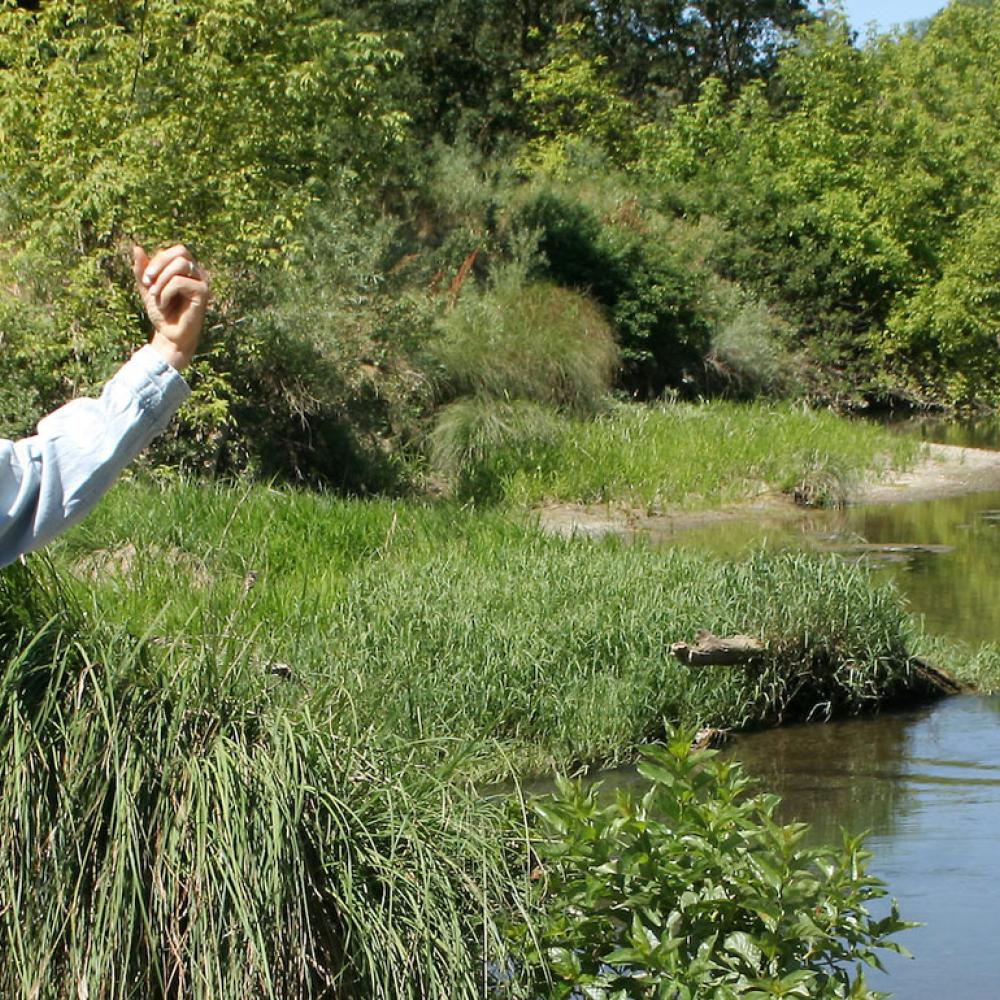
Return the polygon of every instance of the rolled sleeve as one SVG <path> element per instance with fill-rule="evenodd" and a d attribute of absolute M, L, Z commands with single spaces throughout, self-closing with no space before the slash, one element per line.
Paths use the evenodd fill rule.
<path fill-rule="evenodd" d="M 10 563 L 20 554 L 38 547 L 82 518 L 107 491 L 121 472 L 166 426 L 191 391 L 184 380 L 152 347 L 140 349 L 108 383 L 98 399 L 80 398 L 69 403 L 42 419 L 35 436 L 19 441 L 0 441 L 0 564 Z"/>

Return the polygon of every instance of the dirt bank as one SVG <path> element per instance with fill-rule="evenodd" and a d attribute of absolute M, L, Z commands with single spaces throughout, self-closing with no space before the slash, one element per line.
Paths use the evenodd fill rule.
<path fill-rule="evenodd" d="M 852 503 L 891 503 L 934 499 L 1000 489 L 1000 452 L 948 445 L 926 444 L 924 456 L 910 472 L 894 472 L 883 479 L 865 484 L 851 500 Z"/>
<path fill-rule="evenodd" d="M 537 509 L 535 513 L 544 529 L 562 535 L 580 534 L 592 537 L 640 532 L 664 536 L 713 523 L 746 518 L 780 521 L 803 516 L 804 510 L 784 494 L 766 493 L 723 508 L 698 511 L 670 510 L 654 513 L 606 505 L 549 504 Z M 947 445 L 926 444 L 922 458 L 907 472 L 894 471 L 865 483 L 850 496 L 849 504 L 880 504 L 928 500 L 1000 489 L 1000 452 Z"/>

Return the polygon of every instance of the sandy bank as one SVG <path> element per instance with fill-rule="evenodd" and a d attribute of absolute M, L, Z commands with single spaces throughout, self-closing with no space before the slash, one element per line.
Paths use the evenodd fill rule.
<path fill-rule="evenodd" d="M 652 513 L 608 505 L 548 504 L 534 511 L 545 530 L 564 535 L 578 534 L 595 537 L 611 534 L 651 533 L 660 537 L 713 523 L 748 518 L 782 521 L 803 515 L 804 511 L 785 494 L 766 493 L 723 508 L 698 511 L 672 510 Z M 848 498 L 851 504 L 879 504 L 928 500 L 1000 489 L 1000 452 L 947 445 L 925 444 L 923 456 L 910 471 L 893 471 L 862 485 Z"/>
<path fill-rule="evenodd" d="M 867 483 L 851 499 L 851 503 L 891 503 L 934 499 L 1000 489 L 1000 452 L 950 445 L 926 444 L 923 457 L 910 472 L 894 472 L 880 480 Z"/>

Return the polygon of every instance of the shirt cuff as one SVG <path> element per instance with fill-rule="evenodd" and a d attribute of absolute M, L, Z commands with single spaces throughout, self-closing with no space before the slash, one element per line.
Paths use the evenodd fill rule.
<path fill-rule="evenodd" d="M 182 403 L 191 395 L 191 389 L 179 373 L 149 344 L 134 353 L 130 360 L 124 364 L 112 380 L 114 384 L 127 390 L 137 401 L 141 410 L 155 421 L 158 433 L 165 428 Z"/>

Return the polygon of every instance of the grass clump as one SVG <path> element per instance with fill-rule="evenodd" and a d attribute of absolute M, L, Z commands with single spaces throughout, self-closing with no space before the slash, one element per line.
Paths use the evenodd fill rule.
<path fill-rule="evenodd" d="M 240 656 L 213 657 L 207 644 L 161 650 L 89 624 L 82 610 L 57 602 L 16 567 L 0 576 L 4 643 L 0 675 L 0 994 L 11 997 L 169 998 L 461 997 L 481 992 L 484 964 L 498 955 L 492 920 L 511 884 L 498 846 L 496 809 L 398 741 L 350 733 L 329 706 L 259 667 L 245 642 Z"/>
<path fill-rule="evenodd" d="M 597 306 L 582 294 L 544 282 L 526 283 L 516 274 L 498 279 L 488 290 L 467 294 L 442 322 L 442 335 L 432 349 L 440 370 L 439 387 L 443 398 L 477 395 L 503 400 L 528 400 L 582 413 L 598 411 L 607 395 L 617 363 L 617 349 L 610 329 Z"/>
<path fill-rule="evenodd" d="M 535 453 L 538 449 L 553 446 L 565 430 L 557 412 L 548 407 L 529 400 L 498 400 L 478 395 L 454 402 L 440 412 L 429 438 L 429 456 L 432 468 L 447 477 L 458 499 L 493 502 L 502 499 L 504 474 L 515 471 L 525 455 Z M 517 455 L 518 459 L 511 463 L 507 457 Z"/>
<path fill-rule="evenodd" d="M 670 508 L 700 509 L 739 501 L 767 491 L 808 491 L 811 499 L 839 499 L 866 477 L 890 467 L 904 467 L 915 459 L 919 445 L 871 425 L 850 421 L 825 411 L 814 411 L 788 405 L 744 405 L 718 401 L 696 405 L 678 404 L 650 407 L 619 407 L 597 421 L 569 420 L 554 444 L 510 455 L 495 456 L 493 461 L 503 468 L 499 489 L 508 501 L 525 505 L 549 502 L 619 503 L 651 510 Z"/>

